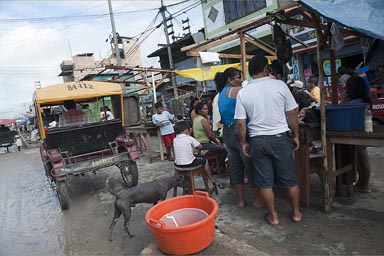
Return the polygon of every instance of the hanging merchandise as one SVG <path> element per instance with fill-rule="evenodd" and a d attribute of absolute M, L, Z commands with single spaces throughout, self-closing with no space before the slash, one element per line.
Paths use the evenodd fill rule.
<path fill-rule="evenodd" d="M 281 27 L 276 24 L 273 27 L 274 44 L 275 44 L 277 59 L 279 64 L 283 65 L 287 63 L 292 57 L 292 48 L 291 43 L 288 39 L 287 41 L 285 34 L 281 28 Z"/>
<path fill-rule="evenodd" d="M 331 46 L 332 50 L 337 51 L 344 47 L 345 43 L 344 42 L 343 36 L 340 30 L 341 28 L 342 27 L 336 24 L 334 22 L 331 26 L 331 27 L 330 31 L 332 35 L 331 40 Z"/>

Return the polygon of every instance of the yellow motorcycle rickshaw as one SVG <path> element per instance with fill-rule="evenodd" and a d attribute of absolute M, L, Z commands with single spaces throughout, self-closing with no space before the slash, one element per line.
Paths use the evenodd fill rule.
<path fill-rule="evenodd" d="M 140 157 L 134 140 L 125 135 L 125 126 L 140 124 L 140 115 L 137 97 L 123 95 L 123 91 L 119 84 L 113 83 L 93 81 L 81 81 L 79 82 L 69 82 L 50 86 L 35 90 L 33 98 L 41 140 L 40 152 L 46 175 L 51 185 L 56 190 L 62 211 L 69 207 L 69 195 L 68 191 L 69 183 L 67 178 L 71 175 L 83 175 L 87 172 L 95 172 L 100 169 L 111 166 L 117 166 L 120 170 L 122 178 L 129 188 L 138 184 L 138 171 L 135 159 Z M 60 127 L 60 116 L 69 110 L 62 105 L 67 101 L 75 101 L 76 109 L 86 113 L 89 121 L 83 124 L 78 124 Z M 101 117 L 100 109 L 106 106 L 114 118 L 107 120 Z"/>

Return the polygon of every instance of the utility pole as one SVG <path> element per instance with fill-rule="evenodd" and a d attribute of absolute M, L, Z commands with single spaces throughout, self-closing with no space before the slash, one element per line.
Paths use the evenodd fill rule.
<path fill-rule="evenodd" d="M 165 13 L 166 9 L 166 8 L 163 3 L 163 0 L 161 0 L 161 6 L 160 11 L 162 15 L 163 19 L 163 23 L 164 31 L 166 38 L 167 48 L 169 61 L 170 69 L 172 70 L 174 69 L 174 65 L 173 61 L 172 52 L 170 44 L 169 36 L 167 26 L 167 21 Z M 175 98 L 178 99 L 178 94 L 177 89 L 176 78 L 172 72 L 171 73 L 171 81 L 173 88 Z M 180 107 L 179 105 L 177 111 L 180 111 Z"/>
<path fill-rule="evenodd" d="M 115 26 L 113 13 L 111 0 L 108 0 L 109 10 L 111 22 L 113 38 L 114 45 L 116 58 L 116 62 L 117 66 L 121 66 L 120 51 L 118 47 L 118 40 L 116 31 Z M 126 91 L 125 88 L 125 84 L 123 83 L 120 84 L 124 95 Z M 118 72 L 119 76 L 123 73 L 122 72 L 119 68 Z"/>
<path fill-rule="evenodd" d="M 111 24 L 112 27 L 113 41 L 115 48 L 115 52 L 117 64 L 117 66 L 121 66 L 120 51 L 119 53 L 118 44 L 118 40 L 115 27 L 114 18 L 113 13 L 111 0 L 108 0 L 109 9 Z"/>

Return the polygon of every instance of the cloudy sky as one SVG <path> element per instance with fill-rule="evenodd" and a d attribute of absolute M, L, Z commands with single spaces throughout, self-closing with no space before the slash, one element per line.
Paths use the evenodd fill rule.
<path fill-rule="evenodd" d="M 95 60 L 99 60 L 111 54 L 110 43 L 106 41 L 112 31 L 107 0 L 91 1 L 0 1 L 0 118 L 10 118 L 26 111 L 28 106 L 31 102 L 36 80 L 43 86 L 62 82 L 62 77 L 58 77 L 60 70 L 60 63 L 64 60 L 70 60 L 72 55 L 89 52 L 94 52 Z M 153 21 L 161 4 L 161 0 L 128 0 L 122 1 L 112 0 L 116 31 L 122 36 L 133 37 L 137 36 L 142 40 L 147 34 L 139 36 Z M 201 6 L 196 4 L 199 0 L 181 1 L 163 1 L 170 13 L 178 15 L 173 22 L 175 34 L 182 33 L 182 27 L 181 20 L 190 17 L 193 33 L 203 26 Z M 165 43 L 165 38 L 162 26 L 153 32 L 141 45 L 142 66 L 158 66 L 158 58 L 147 59 L 146 56 L 158 48 L 157 43 Z M 162 22 L 160 14 L 152 27 Z M 197 6 L 183 13 L 190 6 Z"/>

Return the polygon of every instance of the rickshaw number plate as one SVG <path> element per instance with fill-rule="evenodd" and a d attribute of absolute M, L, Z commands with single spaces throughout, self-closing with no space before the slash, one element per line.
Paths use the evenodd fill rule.
<path fill-rule="evenodd" d="M 101 159 L 95 160 L 94 159 L 91 163 L 92 167 L 95 167 L 109 164 L 113 163 L 113 157 L 110 157 Z"/>

